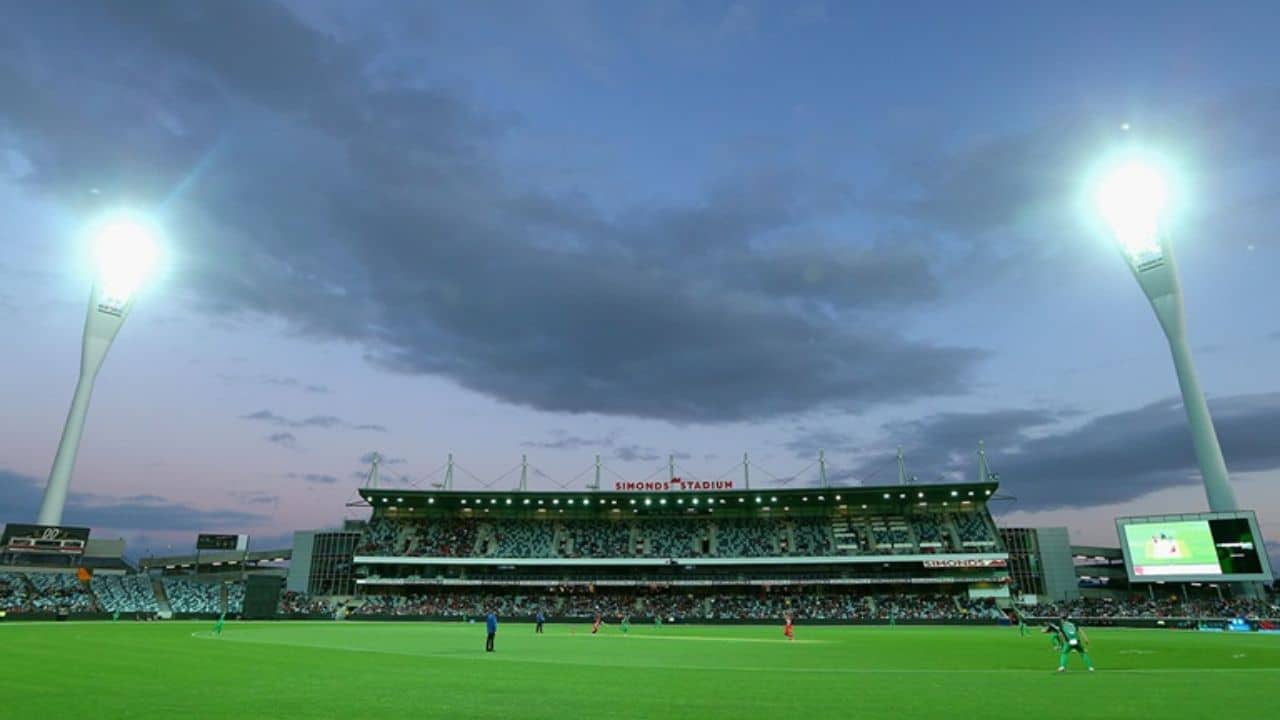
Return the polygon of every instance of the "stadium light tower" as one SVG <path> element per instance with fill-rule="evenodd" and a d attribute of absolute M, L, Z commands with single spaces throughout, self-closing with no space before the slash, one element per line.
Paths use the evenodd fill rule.
<path fill-rule="evenodd" d="M 1162 226 L 1169 194 L 1168 184 L 1158 164 L 1135 153 L 1121 157 L 1102 177 L 1095 194 L 1097 208 L 1125 257 L 1134 276 L 1152 306 L 1169 344 L 1210 509 L 1215 512 L 1232 511 L 1238 509 L 1223 455 L 1206 401 L 1198 381 L 1187 337 L 1182 292 L 1167 229 Z"/>
<path fill-rule="evenodd" d="M 111 344 L 130 311 L 136 293 L 153 269 L 158 255 L 157 232 L 145 219 L 129 214 L 118 214 L 105 219 L 91 229 L 92 253 L 96 268 L 96 275 L 89 302 L 83 333 L 80 372 L 70 408 L 40 508 L 37 523 L 47 525 L 60 525 L 95 379 Z"/>

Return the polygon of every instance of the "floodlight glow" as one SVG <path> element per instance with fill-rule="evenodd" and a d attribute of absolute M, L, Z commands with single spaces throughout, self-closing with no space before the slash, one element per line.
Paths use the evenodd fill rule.
<path fill-rule="evenodd" d="M 106 219 L 92 230 L 92 251 L 96 266 L 97 277 L 103 296 L 123 304 L 127 303 L 153 270 L 158 259 L 159 251 L 157 239 L 158 233 L 154 226 L 138 216 L 122 214 Z"/>
<path fill-rule="evenodd" d="M 1109 227 L 1113 236 L 1133 265 L 1137 267 L 1162 259 L 1163 253 L 1159 236 L 1161 215 L 1164 211 L 1168 193 L 1167 185 L 1163 174 L 1154 166 L 1138 161 L 1128 161 L 1117 166 L 1105 175 L 1099 184 L 1095 196 L 1097 208 Z"/>

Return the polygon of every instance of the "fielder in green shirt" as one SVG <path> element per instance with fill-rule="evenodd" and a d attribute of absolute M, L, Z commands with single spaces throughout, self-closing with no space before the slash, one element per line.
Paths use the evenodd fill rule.
<path fill-rule="evenodd" d="M 220 636 L 222 632 L 224 626 L 225 620 L 225 611 L 219 617 L 214 626 L 213 630 L 214 636 Z"/>
<path fill-rule="evenodd" d="M 1083 628 L 1064 615 L 1059 622 L 1046 625 L 1044 632 L 1056 634 L 1056 641 L 1059 651 L 1059 663 L 1058 672 L 1065 672 L 1068 659 L 1071 652 L 1078 652 L 1081 656 L 1086 667 L 1091 673 L 1095 669 L 1087 650 L 1089 640 Z"/>
<path fill-rule="evenodd" d="M 620 628 L 623 633 L 628 633 L 630 628 L 630 620 L 629 615 L 624 615 L 621 621 Z"/>

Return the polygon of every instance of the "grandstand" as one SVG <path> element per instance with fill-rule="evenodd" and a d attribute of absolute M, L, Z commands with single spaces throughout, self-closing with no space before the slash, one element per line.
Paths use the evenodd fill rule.
<path fill-rule="evenodd" d="M 372 512 L 353 547 L 350 583 L 334 594 L 356 596 L 359 616 L 466 616 L 491 605 L 515 616 L 542 610 L 558 617 L 590 617 L 594 612 L 714 620 L 774 619 L 786 614 L 825 620 L 871 620 L 893 616 L 921 619 L 992 618 L 992 599 L 1008 597 L 1007 554 L 986 505 L 997 484 L 980 483 L 803 489 L 692 491 L 683 489 L 629 492 L 486 492 L 362 489 L 359 495 Z"/>

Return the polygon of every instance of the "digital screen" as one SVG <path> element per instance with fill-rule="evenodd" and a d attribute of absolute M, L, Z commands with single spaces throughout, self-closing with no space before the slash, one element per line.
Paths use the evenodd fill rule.
<path fill-rule="evenodd" d="M 11 552 L 39 553 L 83 554 L 91 529 L 80 527 L 56 526 L 11 523 L 6 525 L 0 541 L 0 549 Z"/>
<path fill-rule="evenodd" d="M 1194 519 L 1185 516 L 1165 520 L 1138 518 L 1121 524 L 1122 539 L 1130 566 L 1132 579 L 1237 579 L 1270 579 L 1270 569 L 1252 520 L 1249 516 Z"/>
<path fill-rule="evenodd" d="M 246 550 L 248 536 L 231 534 L 199 534 L 197 541 L 197 550 Z"/>

